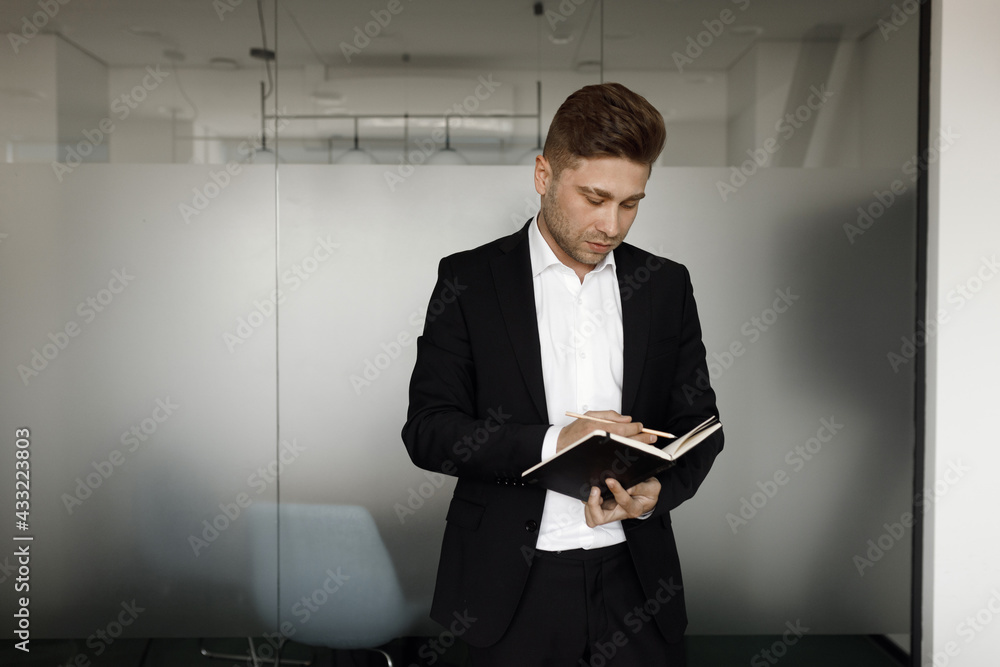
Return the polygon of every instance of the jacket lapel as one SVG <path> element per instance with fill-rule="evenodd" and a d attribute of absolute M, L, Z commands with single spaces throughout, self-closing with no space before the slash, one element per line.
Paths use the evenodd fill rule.
<path fill-rule="evenodd" d="M 623 359 L 622 414 L 627 415 L 632 413 L 644 365 L 649 338 L 651 295 L 648 283 L 637 282 L 636 270 L 641 266 L 632 246 L 622 244 L 615 250 L 616 270 L 622 305 L 623 333 Z"/>
<path fill-rule="evenodd" d="M 503 254 L 491 260 L 491 265 L 495 286 L 507 332 L 514 350 L 516 360 L 530 395 L 542 419 L 548 420 L 541 362 L 541 356 L 527 233 L 528 228 L 526 224 L 519 232 L 509 237 L 501 246 Z"/>

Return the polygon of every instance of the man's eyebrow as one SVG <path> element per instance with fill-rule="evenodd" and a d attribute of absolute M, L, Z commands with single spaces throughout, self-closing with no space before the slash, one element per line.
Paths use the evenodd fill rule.
<path fill-rule="evenodd" d="M 609 192 L 601 188 L 589 186 L 578 186 L 577 189 L 581 194 L 591 194 L 606 199 L 614 199 L 614 196 Z M 645 197 L 645 192 L 641 192 L 632 195 L 624 199 L 623 201 L 637 201 Z"/>

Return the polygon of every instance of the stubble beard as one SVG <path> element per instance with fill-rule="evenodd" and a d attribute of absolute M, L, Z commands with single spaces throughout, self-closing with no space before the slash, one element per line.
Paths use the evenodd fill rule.
<path fill-rule="evenodd" d="M 580 244 L 574 244 L 571 227 L 568 218 L 564 214 L 558 204 L 558 199 L 553 188 L 552 192 L 541 205 L 541 213 L 546 226 L 556 244 L 569 256 L 576 261 L 589 266 L 595 266 L 607 255 L 586 250 L 581 244 L 588 241 L 605 245 L 611 245 L 613 250 L 620 244 L 622 239 L 614 238 L 598 233 L 599 238 L 586 238 L 576 239 Z"/>

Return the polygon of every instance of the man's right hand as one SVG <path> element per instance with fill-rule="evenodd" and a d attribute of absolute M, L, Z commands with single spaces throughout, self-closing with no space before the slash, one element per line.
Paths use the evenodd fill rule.
<path fill-rule="evenodd" d="M 643 427 L 640 422 L 631 422 L 631 416 L 624 416 L 613 410 L 592 411 L 583 414 L 616 422 L 612 424 L 603 423 L 585 419 L 577 419 L 561 429 L 557 441 L 556 452 L 560 451 L 569 445 L 596 430 L 602 430 L 637 440 L 644 443 L 651 444 L 658 438 L 654 435 L 640 432 Z"/>

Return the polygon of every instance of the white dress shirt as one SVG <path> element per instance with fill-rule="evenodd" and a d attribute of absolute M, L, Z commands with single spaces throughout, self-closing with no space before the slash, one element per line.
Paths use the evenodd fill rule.
<path fill-rule="evenodd" d="M 543 442 L 541 456 L 543 460 L 555 454 L 559 431 L 574 419 L 564 415 L 566 410 L 581 413 L 591 410 L 621 410 L 623 366 L 623 337 L 622 310 L 613 251 L 585 275 L 582 284 L 574 271 L 560 262 L 539 231 L 536 216 L 529 228 L 529 247 L 540 345 L 545 396 L 550 426 Z M 578 499 L 547 490 L 536 548 L 547 551 L 599 548 L 623 542 L 625 538 L 620 520 L 591 529 L 586 524 L 583 503 Z"/>

